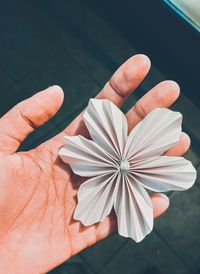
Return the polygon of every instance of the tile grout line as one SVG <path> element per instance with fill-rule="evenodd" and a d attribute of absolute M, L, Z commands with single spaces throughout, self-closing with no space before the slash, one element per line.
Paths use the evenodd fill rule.
<path fill-rule="evenodd" d="M 28 7 L 20 13 L 12 17 L 12 18 L 5 22 L 0 25 L 0 31 L 1 33 L 1 29 L 6 26 L 10 23 L 16 19 L 17 19 L 22 16 L 24 15 L 35 7 L 40 4 L 40 1 L 38 0 L 36 2 L 29 7 Z"/>
<path fill-rule="evenodd" d="M 5 95 L 5 94 L 7 90 L 8 89 L 17 84 L 14 82 L 13 81 L 11 78 L 8 79 L 12 80 L 12 83 L 10 84 L 5 88 L 0 91 L 0 95 Z M 6 74 L 6 75 L 10 77 L 4 69 L 2 69 Z M 23 91 L 23 93 L 24 93 L 24 92 Z"/>
<path fill-rule="evenodd" d="M 74 31 L 73 32 L 69 30 L 68 25 L 72 25 L 74 30 L 75 28 L 76 29 L 76 33 L 79 33 L 79 35 L 76 35 L 76 40 L 82 41 L 81 45 L 88 50 L 89 50 L 90 54 L 96 57 L 97 53 L 97 52 L 94 52 L 94 49 L 97 49 L 98 53 L 101 52 L 101 57 L 102 57 L 100 61 L 102 62 L 102 59 L 104 59 L 104 63 L 112 70 L 118 67 L 118 65 L 103 49 L 94 41 L 82 30 L 80 28 L 74 21 L 65 17 L 64 16 L 52 3 L 49 3 L 48 8 L 46 5 L 44 9 L 49 11 L 48 15 L 55 20 L 58 24 L 62 26 L 63 29 L 68 31 L 73 38 L 74 36 Z M 87 47 L 83 41 L 89 41 L 89 43 L 87 43 Z M 67 24 L 67 18 L 70 23 L 71 24 Z M 44 3 L 42 3 L 42 4 L 44 8 Z M 81 40 L 80 37 L 81 35 Z"/>
<path fill-rule="evenodd" d="M 154 231 L 156 234 L 160 239 L 171 251 L 179 260 L 186 268 L 189 272 L 191 274 L 196 274 L 192 268 L 186 264 L 185 263 L 184 259 L 182 259 L 182 257 L 178 255 L 175 249 L 174 251 L 174 249 L 164 237 L 159 233 L 157 229 L 154 229 Z"/>
<path fill-rule="evenodd" d="M 2 67 L 1 65 L 1 68 L 10 78 L 14 83 L 20 87 L 18 84 L 18 82 L 22 80 L 27 76 L 36 70 L 42 65 L 46 64 L 49 60 L 53 59 L 56 55 L 60 54 L 60 52 L 62 52 L 64 48 L 60 47 L 60 48 L 57 52 L 53 54 L 49 57 L 47 58 L 42 62 L 37 65 L 33 68 L 28 71 L 18 78 L 14 78 L 16 77 L 11 74 L 13 73 L 10 73 L 4 66 Z M 8 87 L 2 91 L 6 92 L 5 91 Z M 26 92 L 24 92 L 28 95 L 31 95 Z"/>
<path fill-rule="evenodd" d="M 109 259 L 105 261 L 101 267 L 96 271 L 95 272 L 96 274 L 100 274 L 100 272 L 113 258 L 126 246 L 129 241 L 129 239 L 125 239 L 124 243 L 122 244 L 116 252 L 115 251 L 113 255 L 112 253 L 112 255 Z"/>
<path fill-rule="evenodd" d="M 70 52 L 66 47 L 66 46 L 61 43 L 61 47 L 65 53 L 65 50 L 69 56 L 74 60 L 74 62 L 80 66 L 82 70 L 86 72 L 88 76 L 89 76 L 98 84 L 100 88 L 103 88 L 103 86 L 96 78 L 96 77 L 92 76 L 94 75 L 90 73 L 90 71 L 83 66 L 82 63 L 79 62 Z M 56 21 L 55 14 L 53 17 L 52 14 L 47 13 L 47 15 L 50 19 L 54 19 L 62 28 L 63 29 L 66 31 L 64 27 L 62 23 L 60 23 L 57 19 Z M 70 32 L 67 29 L 67 31 L 69 34 Z M 55 36 L 53 36 L 55 40 L 56 42 Z M 44 8 L 43 6 L 40 7 Z M 60 45 L 59 43 L 58 45 Z M 78 41 L 78 38 L 77 39 Z"/>
<path fill-rule="evenodd" d="M 80 258 L 81 258 L 83 262 L 88 268 L 91 272 L 95 274 L 95 269 L 93 269 L 93 267 L 87 262 L 88 261 L 84 258 L 85 257 L 80 254 L 78 254 Z"/>

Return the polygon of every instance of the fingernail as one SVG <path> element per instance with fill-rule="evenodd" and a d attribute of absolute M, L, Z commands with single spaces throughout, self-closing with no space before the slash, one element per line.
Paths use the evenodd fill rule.
<path fill-rule="evenodd" d="M 44 91 L 48 92 L 49 95 L 51 95 L 55 94 L 61 98 L 59 99 L 63 99 L 64 95 L 63 89 L 59 86 L 58 85 L 55 85 L 51 86 Z"/>
<path fill-rule="evenodd" d="M 164 194 L 162 193 L 158 195 L 163 199 L 167 209 L 167 207 L 168 207 L 170 202 L 168 196 L 164 195 L 166 194 Z"/>
<path fill-rule="evenodd" d="M 54 85 L 49 87 L 45 90 L 52 93 L 54 93 L 55 91 L 59 91 L 63 92 L 62 88 L 61 87 L 57 85 Z"/>

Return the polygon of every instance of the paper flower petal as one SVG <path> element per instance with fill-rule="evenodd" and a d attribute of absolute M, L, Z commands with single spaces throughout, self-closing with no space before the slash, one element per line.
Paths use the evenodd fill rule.
<path fill-rule="evenodd" d="M 116 193 L 116 186 L 115 181 L 117 181 L 117 172 L 111 176 L 105 175 L 100 176 L 92 178 L 88 180 L 80 186 L 78 193 L 78 204 L 75 210 L 74 215 L 74 219 L 81 221 L 85 225 L 91 225 L 100 221 L 104 220 L 109 214 L 113 206 Z"/>
<path fill-rule="evenodd" d="M 58 152 L 62 160 L 71 166 L 73 172 L 81 176 L 90 177 L 95 176 L 81 185 L 78 191 L 78 204 L 74 213 L 74 219 L 81 221 L 85 226 L 94 224 L 106 218 L 110 214 L 113 205 L 116 213 L 118 225 L 118 231 L 120 235 L 134 239 L 137 242 L 141 241 L 153 228 L 153 213 L 152 202 L 145 188 L 158 192 L 163 192 L 173 190 L 185 190 L 192 186 L 196 177 L 196 171 L 190 162 L 180 157 L 176 157 L 162 156 L 164 152 L 180 140 L 182 116 L 180 113 L 171 111 L 167 109 L 156 109 L 149 113 L 131 132 L 127 137 L 127 121 L 123 113 L 112 103 L 108 100 L 91 99 L 87 108 L 83 116 L 84 121 L 93 140 L 89 140 L 81 136 L 71 136 L 65 137 L 65 146 Z"/>
<path fill-rule="evenodd" d="M 162 192 L 174 190 L 185 190 L 189 188 L 194 184 L 196 177 L 196 171 L 191 162 L 181 157 L 158 156 L 160 157 L 152 157 L 145 160 L 142 160 L 131 165 L 131 173 L 134 177 L 136 181 L 143 185 L 146 188 L 156 192 Z"/>
<path fill-rule="evenodd" d="M 181 132 L 181 128 L 182 116 L 179 112 L 175 112 L 168 109 L 157 108 L 148 114 L 131 132 L 128 138 L 125 150 L 126 157 L 129 159 L 133 158 L 138 160 L 143 159 L 149 157 L 158 156 L 162 154 L 174 144 L 178 142 L 180 137 Z"/>
<path fill-rule="evenodd" d="M 113 103 L 108 100 L 90 99 L 89 104 L 84 114 L 83 118 L 92 139 L 115 158 L 121 157 L 127 138 L 127 121 L 123 113 Z"/>
<path fill-rule="evenodd" d="M 115 172 L 116 170 L 115 164 L 112 158 L 111 159 L 107 153 L 97 144 L 92 141 L 85 138 L 81 136 L 65 136 L 65 146 L 59 150 L 59 155 L 63 161 L 69 164 L 75 174 L 85 177 L 96 176 L 102 174 Z"/>
<path fill-rule="evenodd" d="M 118 233 L 125 237 L 129 237 L 133 239 L 137 242 L 141 241 L 144 237 L 152 231 L 153 225 L 153 213 L 152 204 L 149 196 L 144 188 L 134 181 L 131 177 L 127 176 L 122 176 L 122 180 L 119 186 L 117 196 L 114 205 L 115 211 L 117 216 L 118 228 Z"/>

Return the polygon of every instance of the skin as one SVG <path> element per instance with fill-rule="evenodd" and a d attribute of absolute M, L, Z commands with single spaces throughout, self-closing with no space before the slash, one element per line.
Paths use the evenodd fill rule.
<path fill-rule="evenodd" d="M 63 100 L 63 90 L 57 86 L 53 86 L 18 104 L 0 119 L 0 239 L 0 273 L 44 273 L 57 266 L 82 250 L 118 231 L 114 212 L 102 222 L 85 228 L 80 222 L 73 220 L 73 213 L 77 203 L 76 197 L 78 188 L 83 179 L 73 174 L 68 166 L 62 162 L 58 156 L 58 151 L 63 144 L 63 135 L 78 135 L 89 136 L 83 123 L 81 114 L 61 133 L 32 150 L 25 152 L 16 152 L 21 142 L 36 128 L 46 122 L 59 110 Z M 121 106 L 135 88 L 139 85 L 150 69 L 150 61 L 145 55 L 135 55 L 126 61 L 115 73 L 96 98 L 106 98 L 114 102 L 117 106 Z M 132 107 L 126 115 L 130 130 L 153 109 L 157 107 L 169 107 L 179 97 L 179 87 L 174 81 L 164 81 L 154 87 Z M 164 194 L 155 194 L 151 196 L 155 218 L 160 215 L 168 208 L 169 200 Z M 190 144 L 190 138 L 184 132 L 178 143 L 164 154 L 178 156 L 186 152 Z"/>

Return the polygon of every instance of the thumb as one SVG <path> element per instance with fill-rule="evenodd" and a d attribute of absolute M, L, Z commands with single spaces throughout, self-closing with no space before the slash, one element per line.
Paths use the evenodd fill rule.
<path fill-rule="evenodd" d="M 33 131 L 39 126 L 40 126 L 46 122 L 58 111 L 62 104 L 64 96 L 62 89 L 58 86 L 52 86 L 47 89 L 37 93 L 31 97 L 23 101 L 18 104 L 7 113 L 0 119 L 0 136 L 1 146 L 0 151 L 6 153 L 11 153 L 15 152 L 18 148 L 21 142 Z"/>

